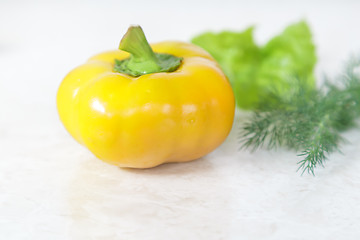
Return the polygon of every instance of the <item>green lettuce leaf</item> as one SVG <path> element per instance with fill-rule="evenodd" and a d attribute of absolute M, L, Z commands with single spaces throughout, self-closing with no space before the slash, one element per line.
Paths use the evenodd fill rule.
<path fill-rule="evenodd" d="M 284 32 L 270 40 L 265 46 L 259 46 L 254 42 L 253 35 L 253 26 L 241 33 L 226 31 L 219 33 L 204 33 L 193 38 L 192 42 L 208 51 L 216 60 L 222 68 L 232 84 L 237 103 L 240 108 L 247 109 L 255 109 L 261 107 L 258 105 L 262 102 L 270 101 L 271 97 L 274 92 L 281 97 L 287 97 L 291 92 L 291 88 L 299 81 L 305 81 L 308 86 L 312 88 L 315 87 L 315 80 L 313 74 L 314 66 L 316 62 L 315 49 L 310 30 L 306 22 L 301 21 L 286 28 Z"/>

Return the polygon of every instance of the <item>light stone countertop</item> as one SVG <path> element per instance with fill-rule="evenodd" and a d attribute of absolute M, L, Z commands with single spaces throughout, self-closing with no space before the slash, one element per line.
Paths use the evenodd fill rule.
<path fill-rule="evenodd" d="M 251 25 L 257 25 L 256 37 L 259 42 L 264 42 L 292 22 L 305 19 L 311 24 L 319 60 L 315 74 L 320 78 L 324 72 L 332 76 L 340 70 L 341 65 L 351 53 L 360 53 L 360 1 L 252 1 L 235 1 L 226 0 L 214 2 L 186 1 L 71 1 L 0 1 L 0 239 L 9 240 L 34 239 L 38 240 L 89 239 L 103 240 L 122 239 L 175 239 L 275 239 L 360 240 L 360 130 L 347 131 L 342 135 L 350 142 L 342 146 L 343 154 L 337 153 L 332 155 L 325 168 L 318 168 L 315 177 L 296 172 L 298 158 L 294 152 L 284 150 L 272 151 L 261 150 L 253 153 L 238 150 L 237 138 L 240 125 L 248 114 L 238 111 L 231 134 L 223 145 L 210 154 L 196 161 L 180 164 L 166 164 L 149 170 L 124 170 L 101 162 L 69 136 L 58 119 L 55 102 L 57 88 L 66 73 L 95 53 L 115 48 L 129 24 L 141 24 L 150 42 L 173 39 L 186 41 L 196 34 L 205 30 L 237 29 L 242 30 Z"/>

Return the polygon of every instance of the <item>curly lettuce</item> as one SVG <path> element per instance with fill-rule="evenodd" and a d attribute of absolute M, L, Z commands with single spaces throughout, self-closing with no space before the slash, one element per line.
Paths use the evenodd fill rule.
<path fill-rule="evenodd" d="M 299 80 L 305 82 L 305 84 L 311 88 L 315 88 L 315 81 L 313 72 L 316 61 L 315 47 L 312 41 L 312 34 L 306 22 L 303 21 L 289 26 L 279 35 L 270 40 L 265 46 L 259 46 L 254 42 L 253 35 L 254 28 L 251 27 L 242 32 L 238 32 L 224 31 L 220 33 L 203 33 L 193 38 L 192 42 L 208 51 L 217 61 L 220 65 L 232 84 L 238 107 L 245 109 L 257 109 L 262 102 L 271 101 L 271 96 L 275 91 L 279 98 L 286 97 L 291 93 L 291 89 Z"/>

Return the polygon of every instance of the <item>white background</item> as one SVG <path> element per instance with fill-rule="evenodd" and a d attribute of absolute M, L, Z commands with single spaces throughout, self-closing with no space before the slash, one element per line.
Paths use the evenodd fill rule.
<path fill-rule="evenodd" d="M 1 1 L 0 2 L 0 239 L 53 239 L 207 239 L 360 239 L 360 131 L 355 129 L 342 134 L 350 142 L 342 146 L 343 154 L 337 153 L 332 155 L 325 168 L 318 168 L 316 177 L 296 173 L 298 158 L 294 152 L 282 150 L 249 152 L 238 150 L 237 138 L 240 124 L 247 115 L 238 111 L 232 132 L 224 144 L 212 153 L 196 161 L 182 164 L 168 164 L 149 170 L 125 170 L 102 163 L 69 136 L 58 119 L 55 102 L 56 89 L 67 72 L 96 53 L 115 48 L 130 24 L 141 24 L 150 42 L 165 40 L 188 40 L 193 36 L 206 30 L 242 30 L 251 25 L 256 25 L 255 37 L 259 43 L 263 43 L 291 23 L 304 19 L 308 21 L 313 31 L 319 61 L 316 70 L 319 81 L 324 72 L 332 76 L 341 69 L 341 65 L 351 53 L 360 53 L 360 3 L 355 1 L 229 1 L 145 1 Z"/>

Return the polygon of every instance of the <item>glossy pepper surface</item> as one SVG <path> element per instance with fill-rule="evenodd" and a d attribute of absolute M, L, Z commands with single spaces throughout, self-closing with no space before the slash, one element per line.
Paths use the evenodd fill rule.
<path fill-rule="evenodd" d="M 80 144 L 84 145 L 95 155 L 100 159 L 111 164 L 123 167 L 144 168 L 154 167 L 166 162 L 183 162 L 197 159 L 212 151 L 223 142 L 231 130 L 234 116 L 235 104 L 234 96 L 230 85 L 226 77 L 212 57 L 204 50 L 190 43 L 168 41 L 150 45 L 155 54 L 164 54 L 177 57 L 179 64 L 176 69 L 164 72 L 157 71 L 134 76 L 121 72 L 115 71 L 117 62 L 131 58 L 134 54 L 130 55 L 126 51 L 117 50 L 106 52 L 93 56 L 84 64 L 74 69 L 65 77 L 60 86 L 57 95 L 57 107 L 60 118 L 67 130 Z M 140 57 L 136 59 L 135 63 L 143 61 Z M 130 52 L 133 50 L 123 47 Z"/>

